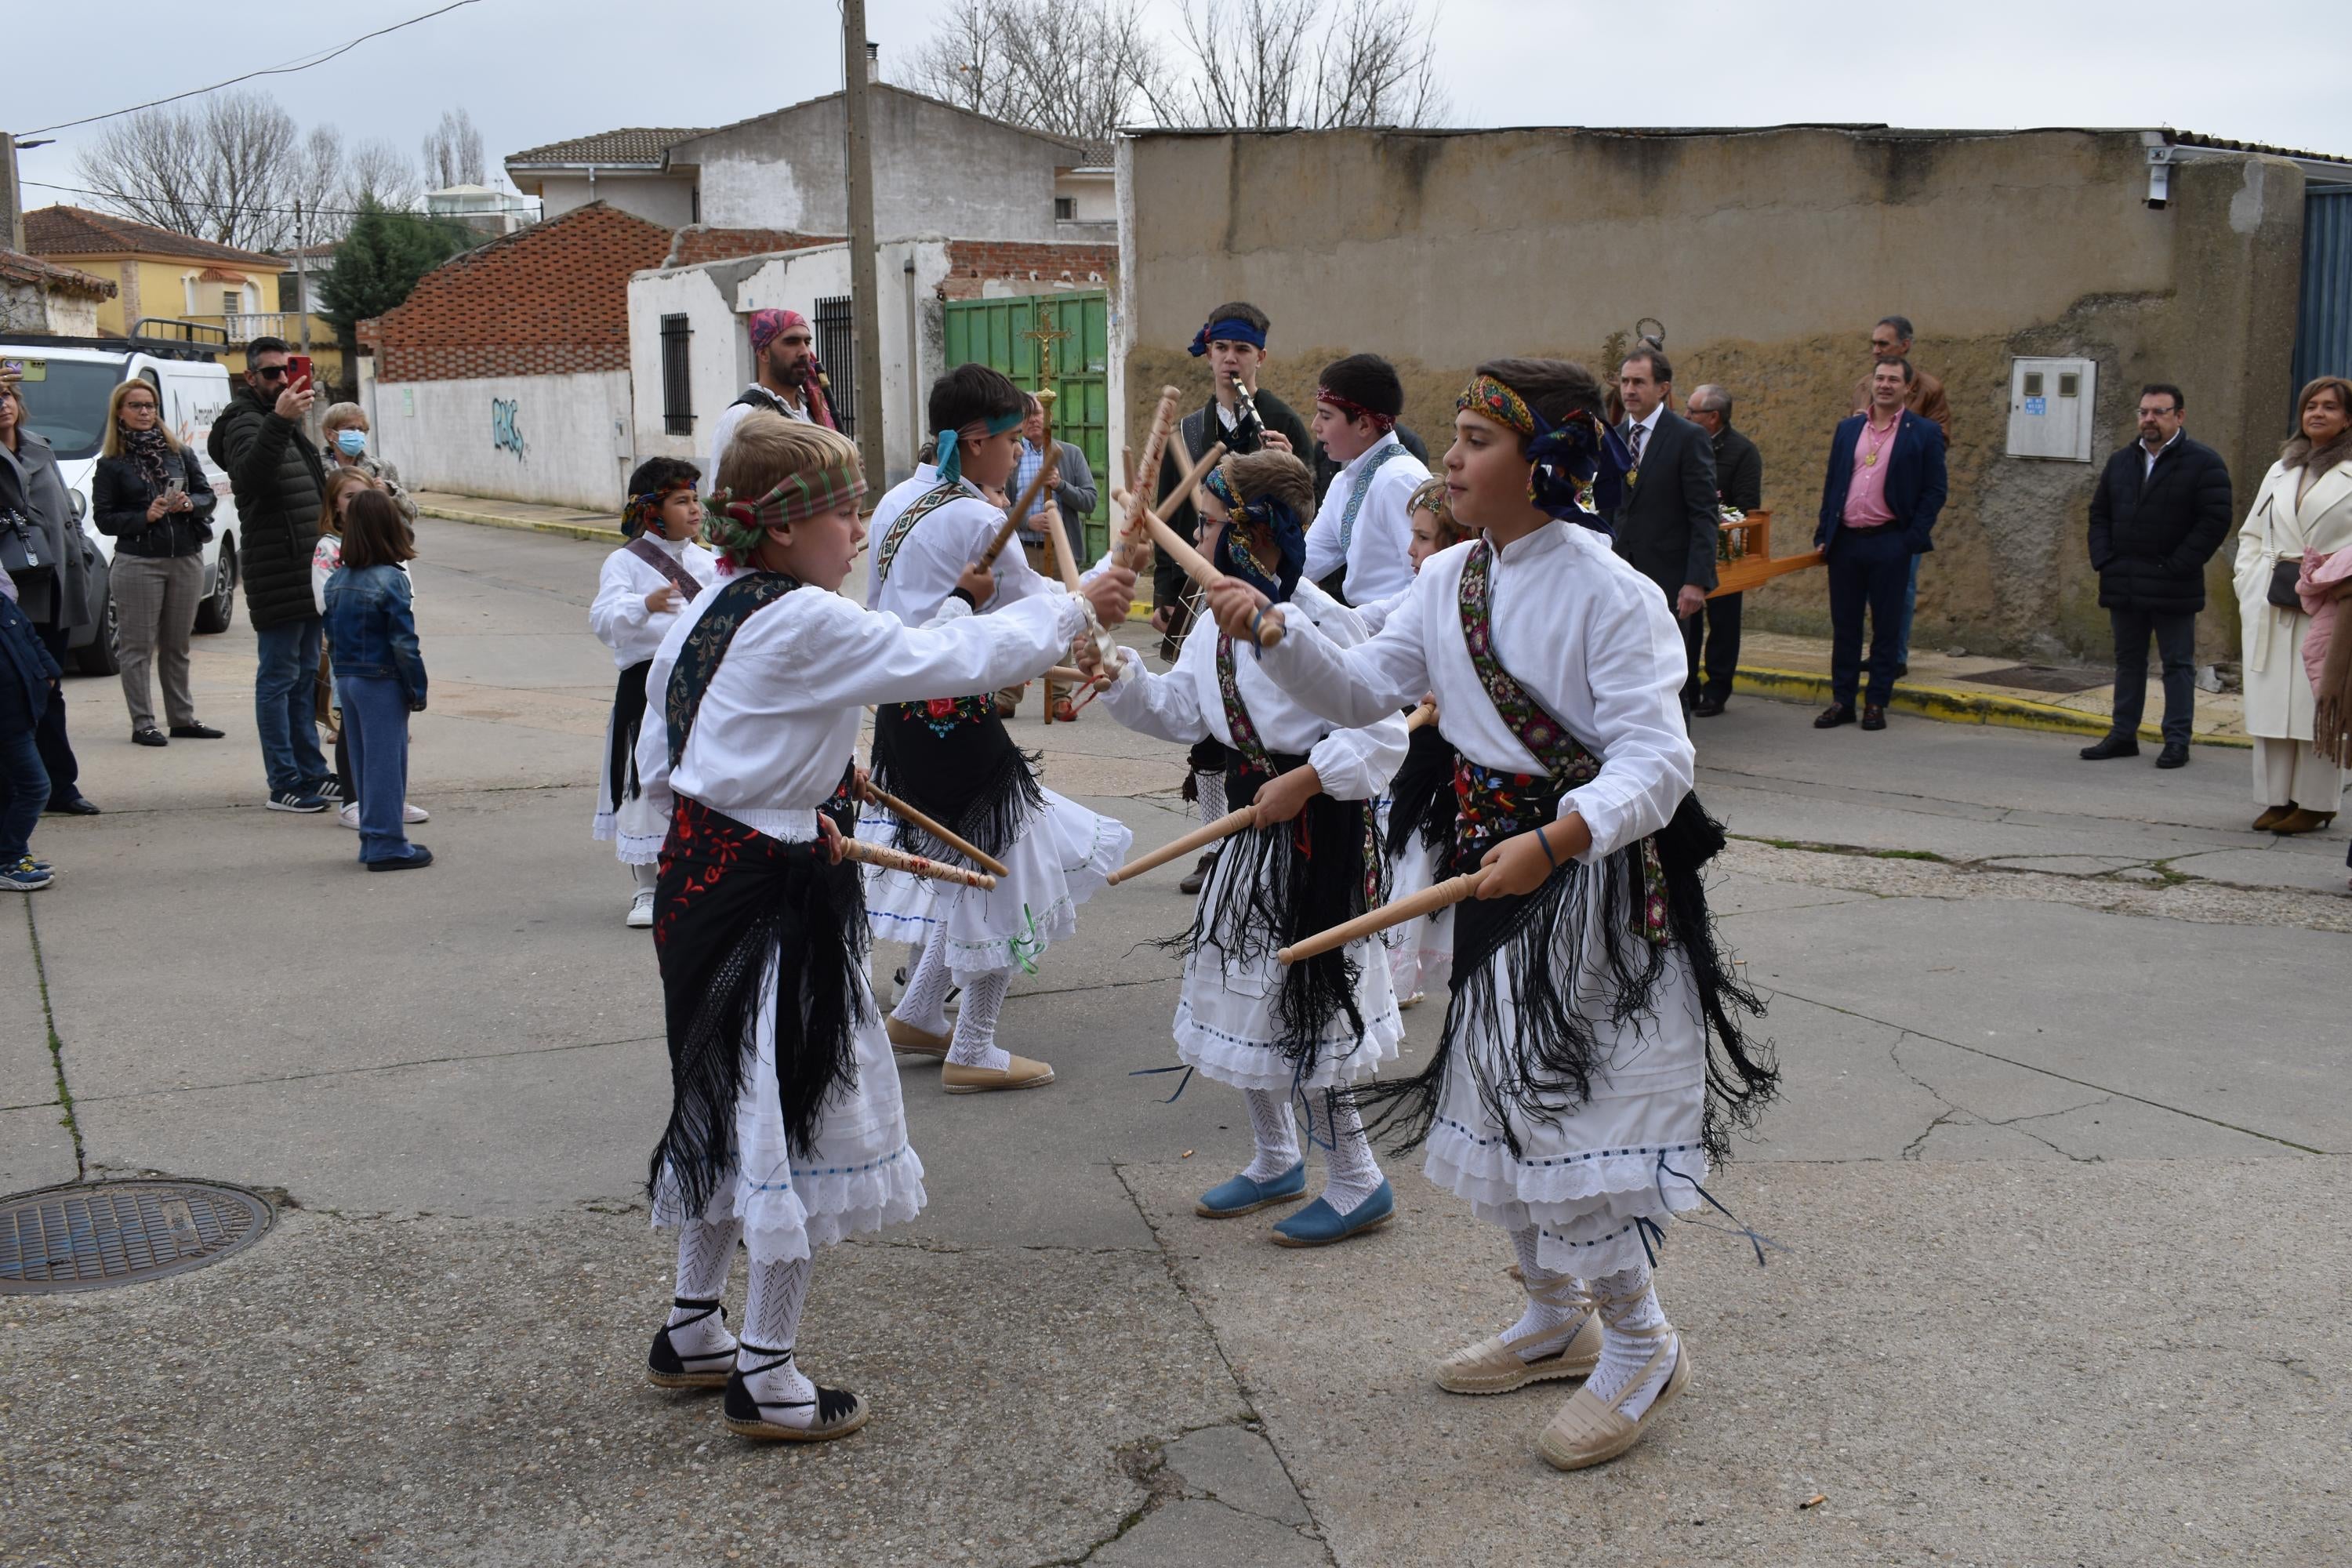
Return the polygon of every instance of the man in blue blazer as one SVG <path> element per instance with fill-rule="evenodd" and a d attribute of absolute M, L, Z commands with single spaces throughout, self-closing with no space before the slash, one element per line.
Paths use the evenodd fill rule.
<path fill-rule="evenodd" d="M 1948 492 L 1943 435 L 1937 425 L 1904 406 L 1916 373 L 1906 359 L 1881 362 L 1873 369 L 1871 406 L 1838 425 L 1829 458 L 1814 545 L 1826 551 L 1832 628 L 1832 679 L 1833 703 L 1813 721 L 1820 730 L 1854 722 L 1864 609 L 1871 622 L 1870 677 L 1860 716 L 1864 730 L 1882 730 L 1895 677 L 1897 647 L 1912 559 L 1932 550 L 1931 531 Z"/>

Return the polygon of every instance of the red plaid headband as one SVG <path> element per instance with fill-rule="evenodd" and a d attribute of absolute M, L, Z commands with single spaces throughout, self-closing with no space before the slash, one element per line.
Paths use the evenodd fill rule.
<path fill-rule="evenodd" d="M 1331 405 L 1351 418 L 1361 417 L 1370 420 L 1376 429 L 1384 434 L 1392 429 L 1397 422 L 1396 416 L 1381 413 L 1338 394 L 1327 386 L 1318 386 L 1315 395 L 1316 401 Z"/>

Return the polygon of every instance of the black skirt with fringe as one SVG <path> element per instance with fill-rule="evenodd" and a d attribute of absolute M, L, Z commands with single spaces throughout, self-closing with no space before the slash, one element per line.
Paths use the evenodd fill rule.
<path fill-rule="evenodd" d="M 1391 858 L 1402 856 L 1417 836 L 1425 847 L 1441 852 L 1454 842 L 1457 815 L 1454 779 L 1457 752 L 1433 722 L 1411 732 L 1407 754 L 1390 785 L 1391 805 L 1385 844 L 1386 854 Z"/>
<path fill-rule="evenodd" d="M 735 1158 L 737 1109 L 754 1041 L 762 975 L 772 959 L 778 964 L 773 1027 L 782 1119 L 793 1154 L 811 1153 L 827 1100 L 856 1079 L 856 1031 L 865 1019 L 861 975 L 868 941 L 860 868 L 855 861 L 828 864 L 819 841 L 788 843 L 766 836 L 693 800 L 680 797 L 660 861 L 654 933 L 663 984 L 673 1092 L 670 1119 L 648 1164 L 649 1194 L 669 1169 L 685 1213 L 699 1215 Z"/>
<path fill-rule="evenodd" d="M 1034 759 L 1020 750 L 993 710 L 992 699 L 978 700 L 990 705 L 976 716 L 965 711 L 938 716 L 924 703 L 883 705 L 877 714 L 871 767 L 873 784 L 905 801 L 991 856 L 1002 858 L 1026 823 L 1044 808 L 1044 795 L 1034 771 Z M 922 830 L 904 822 L 897 824 L 896 846 L 911 853 L 954 865 L 963 858 Z"/>

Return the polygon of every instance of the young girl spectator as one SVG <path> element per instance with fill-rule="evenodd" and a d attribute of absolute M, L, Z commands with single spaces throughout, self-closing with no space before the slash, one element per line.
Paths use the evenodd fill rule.
<path fill-rule="evenodd" d="M 344 510 L 341 563 L 326 584 L 324 619 L 335 653 L 335 684 L 360 799 L 361 860 L 371 872 L 421 868 L 433 862 L 429 849 L 406 841 L 401 824 L 407 770 L 407 715 L 426 706 L 426 676 L 415 628 L 408 576 L 400 564 L 415 554 L 407 526 L 388 495 L 369 486 L 352 495 Z"/>
<path fill-rule="evenodd" d="M 362 468 L 346 467 L 331 471 L 325 487 L 311 572 L 314 600 L 322 617 L 325 614 L 327 583 L 341 562 L 343 517 L 353 496 L 366 489 L 383 487 Z M 331 639 L 322 637 L 316 712 L 331 732 L 337 793 L 343 803 L 338 817 L 342 826 L 358 831 L 361 820 L 345 728 L 340 718 L 329 719 L 338 710 L 331 675 Z M 404 801 L 402 808 L 404 824 L 413 825 L 429 821 L 429 811 Z"/>

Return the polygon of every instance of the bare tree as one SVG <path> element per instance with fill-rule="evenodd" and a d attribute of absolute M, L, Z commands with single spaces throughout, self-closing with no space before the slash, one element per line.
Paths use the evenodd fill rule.
<path fill-rule="evenodd" d="M 142 222 L 248 249 L 267 249 L 283 244 L 291 228 L 290 197 L 301 185 L 304 156 L 293 121 L 273 100 L 255 92 L 216 94 L 198 105 L 153 109 L 111 122 L 78 161 L 82 181 L 118 210 Z"/>
<path fill-rule="evenodd" d="M 1181 0 L 1182 32 L 1192 68 L 1171 91 L 1154 100 L 1162 122 L 1206 126 L 1328 128 L 1442 123 L 1450 108 L 1434 75 L 1435 4 L 1424 14 L 1420 0 Z"/>
<path fill-rule="evenodd" d="M 1088 141 L 1108 139 L 1120 125 L 1131 122 L 1138 102 L 1150 104 L 1165 94 L 1166 68 L 1139 0 L 961 0 L 916 53 L 903 78 L 903 84 L 963 108 L 1055 135 Z"/>
<path fill-rule="evenodd" d="M 444 111 L 437 128 L 424 140 L 424 174 L 431 188 L 442 189 L 459 184 L 485 184 L 486 170 L 481 135 L 463 108 Z"/>
<path fill-rule="evenodd" d="M 369 202 L 391 211 L 419 210 L 423 188 L 416 168 L 388 141 L 379 138 L 362 142 L 352 148 L 346 160 L 335 205 L 353 214 Z"/>

